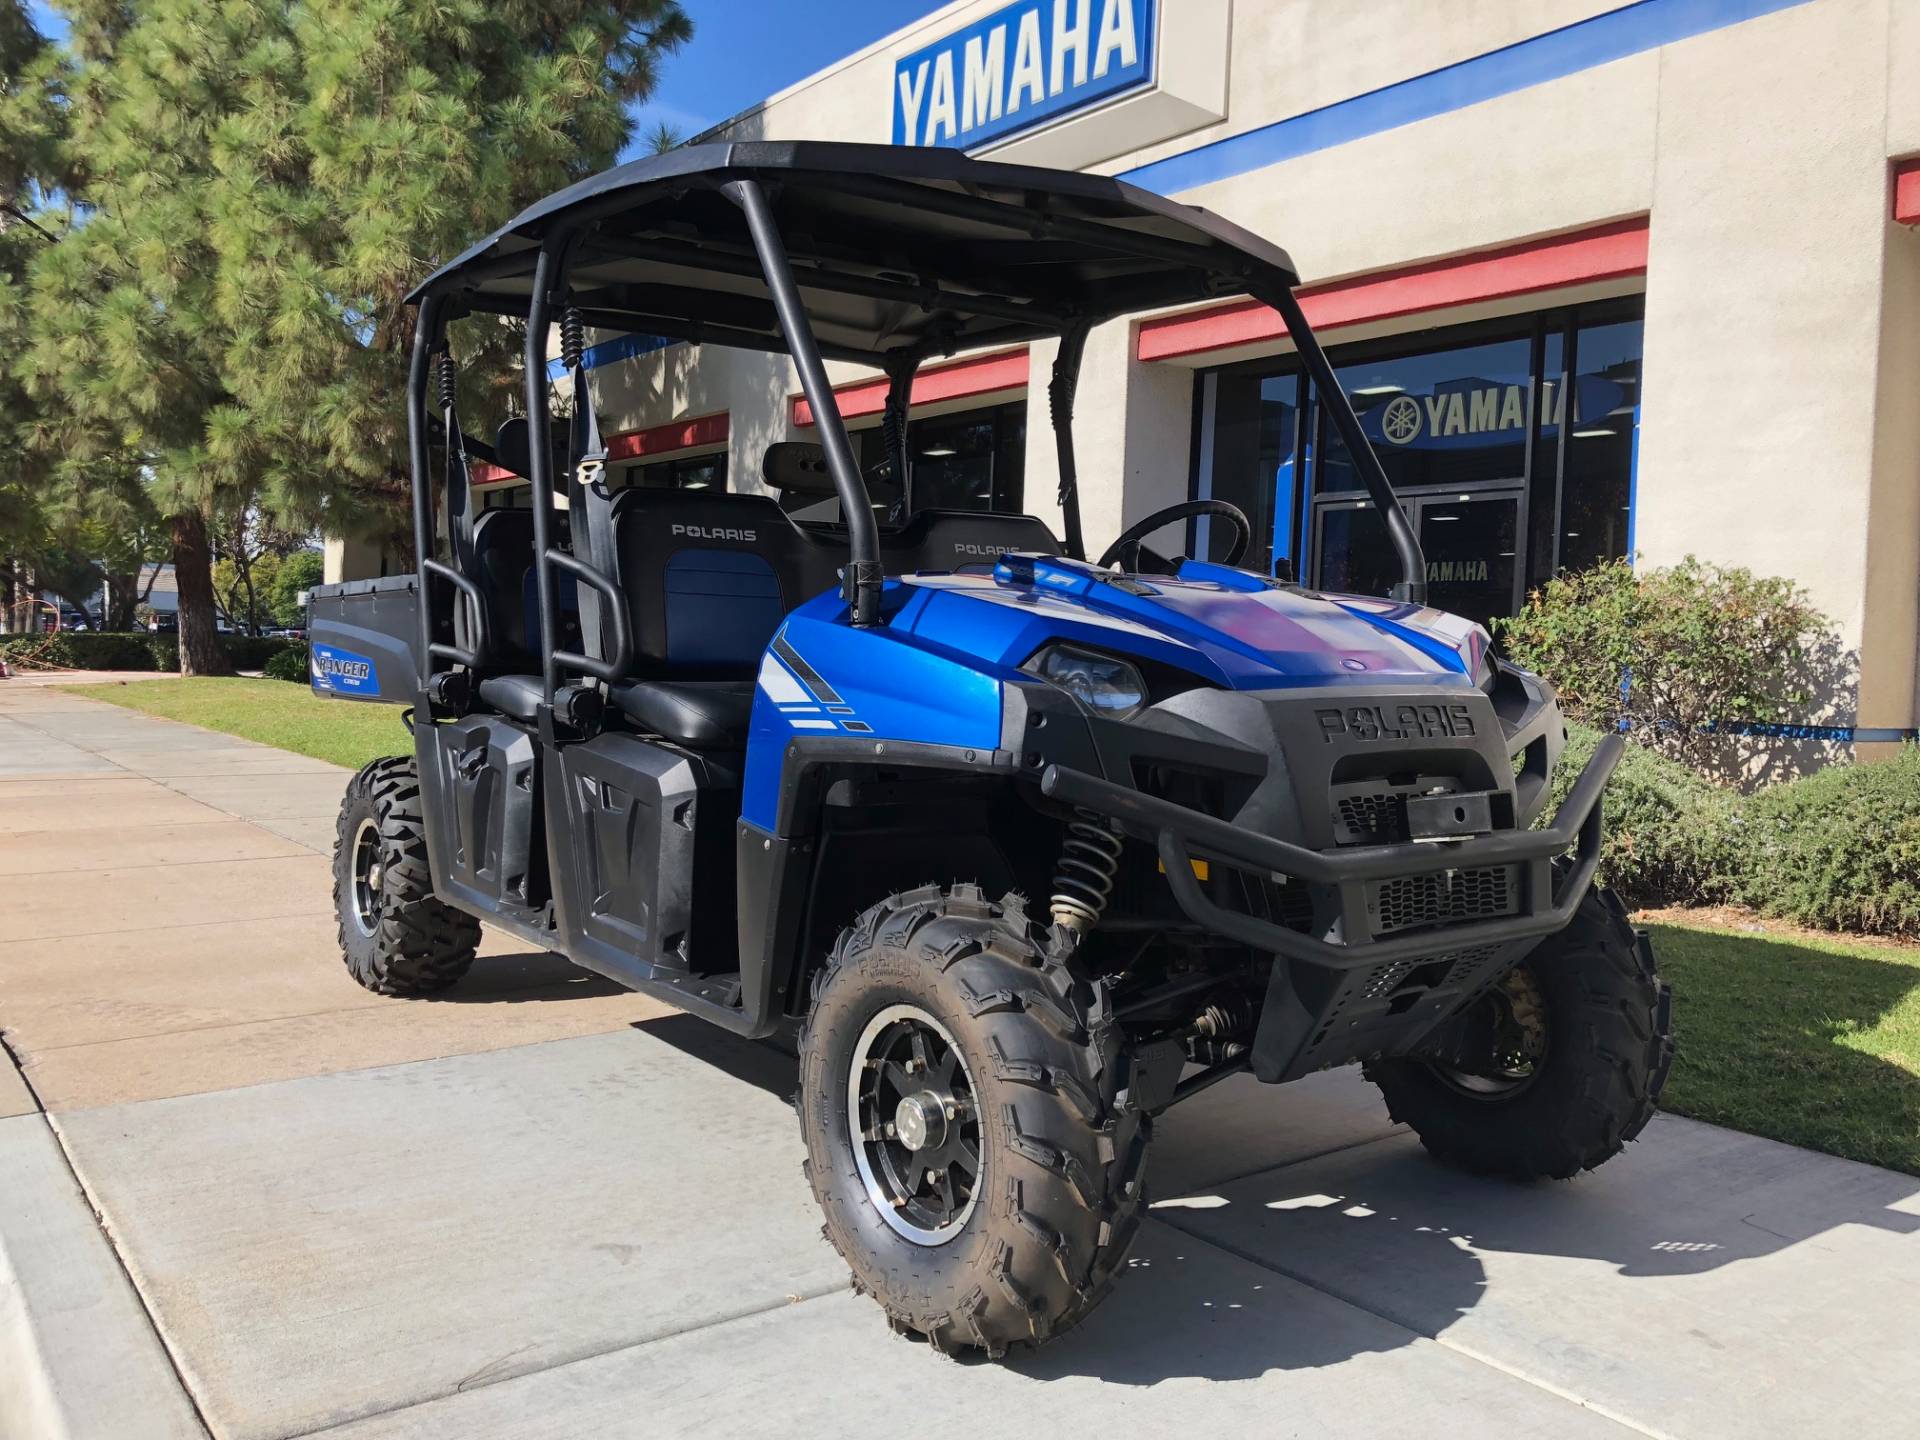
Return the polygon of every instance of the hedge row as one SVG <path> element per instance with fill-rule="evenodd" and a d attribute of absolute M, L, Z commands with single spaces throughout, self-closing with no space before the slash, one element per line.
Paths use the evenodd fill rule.
<path fill-rule="evenodd" d="M 142 632 L 112 633 L 90 631 L 35 635 L 0 636 L 0 658 L 31 657 L 45 664 L 69 669 L 177 672 L 179 665 L 178 640 L 175 634 Z M 293 643 L 284 638 L 223 635 L 218 640 L 235 667 L 242 670 L 261 670 L 273 656 L 291 647 Z"/>
<path fill-rule="evenodd" d="M 1605 795 L 1606 834 L 1599 876 L 1633 906 L 1737 903 L 1807 927 L 1920 939 L 1920 746 L 1908 745 L 1895 759 L 1871 764 L 1839 765 L 1745 796 L 1702 779 L 1682 764 L 1630 746 Z M 1555 778 L 1555 806 L 1600 740 L 1599 731 L 1573 725 L 1565 758 Z"/>

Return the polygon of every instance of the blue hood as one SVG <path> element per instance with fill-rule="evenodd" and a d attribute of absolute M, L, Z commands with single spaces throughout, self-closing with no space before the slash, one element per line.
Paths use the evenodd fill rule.
<path fill-rule="evenodd" d="M 1332 596 L 1273 586 L 1245 572 L 1202 562 L 1185 561 L 1178 576 L 1122 576 L 1073 560 L 1024 555 L 1005 557 L 991 575 L 914 576 L 888 587 L 889 623 L 926 643 L 981 660 L 1017 667 L 1049 640 L 1067 640 L 1174 666 L 1226 688 L 1249 690 L 1329 684 L 1470 685 L 1491 643 L 1481 626 L 1425 607 L 1364 597 Z"/>

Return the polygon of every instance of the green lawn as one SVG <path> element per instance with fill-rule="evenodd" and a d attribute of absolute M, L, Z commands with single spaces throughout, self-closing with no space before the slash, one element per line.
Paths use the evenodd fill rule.
<path fill-rule="evenodd" d="M 1674 987 L 1677 1057 L 1662 1104 L 1673 1112 L 1920 1176 L 1920 948 L 1822 938 L 1786 937 L 1660 924 L 1653 928 L 1658 963 Z M 198 679 L 68 687 L 80 694 L 355 767 L 376 756 L 412 750 L 395 706 L 321 700 L 303 686 L 266 679 Z"/>
<path fill-rule="evenodd" d="M 401 709 L 393 705 L 322 699 L 304 685 L 271 679 L 232 678 L 172 679 L 61 687 L 73 694 L 204 727 L 353 768 L 381 755 L 412 753 L 412 742 L 400 720 Z"/>
<path fill-rule="evenodd" d="M 1662 1109 L 1920 1176 L 1920 948 L 1823 938 L 1785 937 L 1658 925 L 1651 932 L 1661 972 L 1673 983 L 1677 1052 Z"/>

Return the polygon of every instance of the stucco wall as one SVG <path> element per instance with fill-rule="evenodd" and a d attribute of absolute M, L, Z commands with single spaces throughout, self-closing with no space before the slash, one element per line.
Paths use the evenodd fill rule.
<path fill-rule="evenodd" d="M 1890 482 L 1912 457 L 1911 436 L 1878 427 L 1887 225 L 1885 0 L 1823 0 L 1668 48 L 1661 56 L 1658 148 L 1648 275 L 1637 538 L 1646 561 L 1665 564 L 1690 553 L 1800 580 L 1860 654 L 1862 718 L 1911 711 L 1914 657 L 1911 601 L 1915 576 L 1911 543 L 1882 546 L 1878 590 L 1906 589 L 1905 607 L 1869 606 L 1868 544 L 1878 522 L 1912 524 L 1911 507 Z M 1738 116 L 1739 152 L 1729 151 L 1729 117 Z"/>
<path fill-rule="evenodd" d="M 1813 0 L 1180 193 L 1288 246 L 1309 281 L 1364 273 L 1639 215 L 1651 215 L 1636 543 L 1650 563 L 1691 553 L 1794 577 L 1811 590 L 1860 657 L 1862 724 L 1913 725 L 1920 598 L 1920 235 L 1888 224 L 1888 157 L 1920 153 L 1920 0 Z M 1386 87 L 1619 8 L 1617 0 L 1233 0 L 1225 119 L 1088 167 L 1115 173 Z M 1134 360 L 1133 324 L 1112 323 L 1091 337 L 1078 398 L 1081 485 L 1089 548 L 1097 550 L 1132 519 L 1187 495 L 1192 435 L 1192 368 Z M 737 488 L 756 488 L 764 446 L 791 435 L 792 366 L 782 359 L 676 348 L 595 374 L 608 427 L 631 430 L 726 409 L 731 416 L 730 470 Z M 999 0 L 971 0 L 944 9 L 722 126 L 714 138 L 889 139 L 893 60 L 998 8 Z M 1045 386 L 1053 347 L 1033 352 L 1026 486 L 1030 509 L 1058 522 Z M 1046 164 L 1045 133 L 987 153 Z M 1366 330 L 1414 330 L 1450 317 L 1418 317 Z M 1163 0 L 1164 24 L 1179 23 L 1180 5 Z"/>

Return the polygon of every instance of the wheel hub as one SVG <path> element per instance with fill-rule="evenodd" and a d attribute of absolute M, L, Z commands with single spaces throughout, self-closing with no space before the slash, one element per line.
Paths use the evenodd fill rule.
<path fill-rule="evenodd" d="M 981 1138 L 972 1076 L 948 1028 L 917 1005 L 902 1004 L 885 1007 L 870 1020 L 853 1048 L 848 1074 L 848 1122 L 858 1174 L 876 1211 L 891 1230 L 916 1244 L 942 1246 L 960 1233 L 973 1213 L 982 1180 Z"/>
<path fill-rule="evenodd" d="M 1546 1006 L 1536 983 L 1523 965 L 1509 972 L 1470 1012 L 1462 1052 L 1432 1066 L 1441 1079 L 1453 1088 L 1483 1098 L 1498 1099 L 1515 1095 L 1532 1084 L 1546 1060 L 1550 1040 Z"/>
<path fill-rule="evenodd" d="M 947 1127 L 947 1110 L 950 1103 L 928 1090 L 902 1098 L 896 1108 L 894 1122 L 896 1136 L 905 1148 L 916 1152 L 927 1149 L 938 1149 L 944 1145 Z"/>

